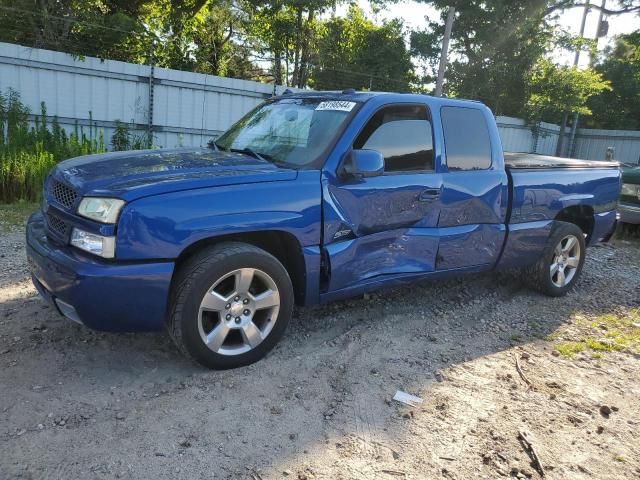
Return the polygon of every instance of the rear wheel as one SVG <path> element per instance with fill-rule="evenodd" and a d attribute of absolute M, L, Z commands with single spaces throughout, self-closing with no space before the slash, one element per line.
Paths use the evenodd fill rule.
<path fill-rule="evenodd" d="M 293 305 L 293 290 L 287 271 L 277 259 L 265 251 L 251 245 L 239 243 L 225 243 L 205 249 L 187 260 L 176 274 L 168 327 L 171 335 L 180 349 L 208 368 L 221 369 L 238 367 L 252 363 L 263 357 L 282 337 L 291 316 Z"/>
<path fill-rule="evenodd" d="M 586 246 L 583 232 L 578 226 L 565 222 L 556 222 L 547 246 L 540 260 L 529 270 L 530 278 L 536 288 L 549 296 L 563 296 L 575 285 L 582 271 L 586 252 Z"/>

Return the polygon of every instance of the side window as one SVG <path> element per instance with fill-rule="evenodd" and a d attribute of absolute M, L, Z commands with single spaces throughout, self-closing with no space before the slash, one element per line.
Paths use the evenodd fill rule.
<path fill-rule="evenodd" d="M 431 123 L 428 115 L 426 106 L 416 105 L 397 105 L 382 109 L 374 114 L 354 143 L 354 149 L 366 149 L 377 150 L 385 157 L 385 172 L 433 170 L 433 147 Z"/>
<path fill-rule="evenodd" d="M 442 107 L 441 114 L 444 135 L 447 164 L 450 171 L 471 170 L 482 170 L 490 168 L 492 162 L 489 132 L 483 113 L 477 109 L 461 107 Z"/>

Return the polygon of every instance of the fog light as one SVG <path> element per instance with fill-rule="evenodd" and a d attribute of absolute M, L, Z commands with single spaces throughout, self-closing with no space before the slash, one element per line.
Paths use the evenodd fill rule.
<path fill-rule="evenodd" d="M 115 250 L 115 237 L 107 237 L 91 233 L 75 228 L 72 230 L 71 241 L 71 245 L 90 253 L 105 258 L 114 258 Z"/>

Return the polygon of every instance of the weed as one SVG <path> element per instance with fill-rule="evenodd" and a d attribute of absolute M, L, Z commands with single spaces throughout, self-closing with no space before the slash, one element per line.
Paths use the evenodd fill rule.
<path fill-rule="evenodd" d="M 69 158 L 106 151 L 103 132 L 97 128 L 89 111 L 89 125 L 85 127 L 77 124 L 71 133 L 67 133 L 55 117 L 51 121 L 45 103 L 41 102 L 40 113 L 30 120 L 30 110 L 21 102 L 20 95 L 15 90 L 9 89 L 4 93 L 0 92 L 0 202 L 35 201 L 40 199 L 44 179 L 51 168 L 58 162 Z M 150 148 L 151 141 L 149 135 L 132 133 L 126 124 L 118 123 L 112 144 L 115 150 Z"/>
<path fill-rule="evenodd" d="M 581 342 L 564 342 L 559 344 L 555 347 L 558 352 L 565 358 L 573 358 L 576 354 L 585 350 L 586 348 L 585 344 Z"/>
<path fill-rule="evenodd" d="M 593 338 L 587 338 L 585 341 L 586 346 L 595 351 L 618 351 L 622 348 L 613 341 L 606 341 L 609 339 L 601 339 L 597 340 Z"/>

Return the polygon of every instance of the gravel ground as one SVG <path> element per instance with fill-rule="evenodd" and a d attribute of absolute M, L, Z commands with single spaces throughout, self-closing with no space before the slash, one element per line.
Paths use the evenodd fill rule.
<path fill-rule="evenodd" d="M 299 309 L 283 341 L 266 359 L 250 367 L 224 372 L 206 371 L 181 357 L 165 334 L 109 334 L 93 332 L 61 318 L 38 298 L 28 279 L 22 229 L 0 228 L 0 478 L 53 479 L 332 479 L 398 479 L 541 478 L 518 432 L 525 432 L 546 471 L 546 479 L 607 479 L 640 478 L 640 325 L 640 242 L 629 240 L 590 249 L 582 280 L 576 290 L 562 299 L 549 299 L 529 290 L 515 274 L 480 275 L 443 283 L 429 282 L 322 307 Z M 425 400 L 413 408 L 391 400 L 398 389 L 420 396 Z"/>

